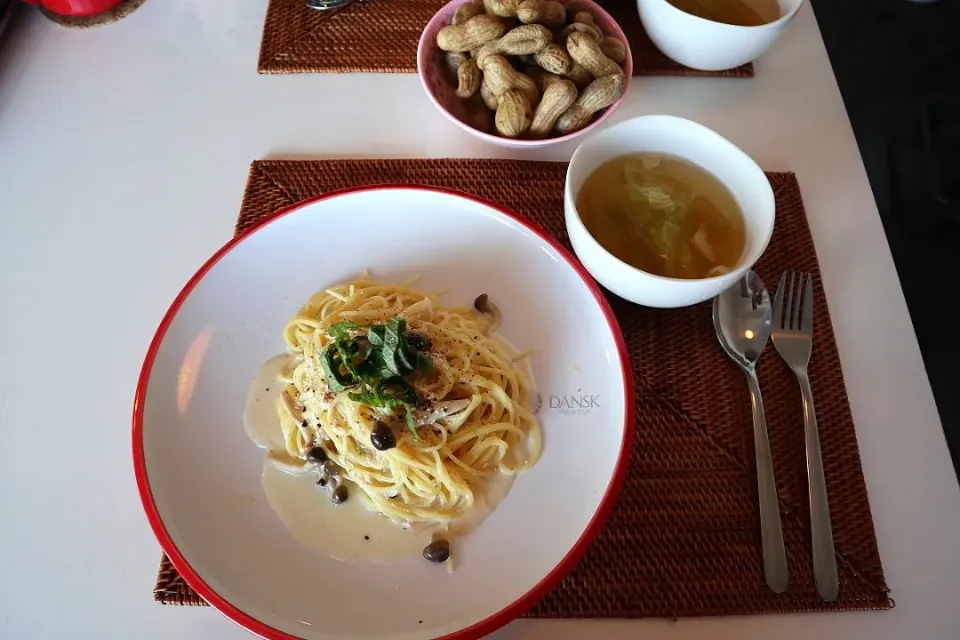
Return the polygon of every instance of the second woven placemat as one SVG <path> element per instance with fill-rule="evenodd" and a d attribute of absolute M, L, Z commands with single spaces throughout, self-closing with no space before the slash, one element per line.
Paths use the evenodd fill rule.
<path fill-rule="evenodd" d="M 750 407 L 745 379 L 722 352 L 714 335 L 709 304 L 674 310 L 645 309 L 608 295 L 630 350 L 636 388 L 636 431 L 627 480 L 609 521 L 576 569 L 529 613 L 530 617 L 581 618 L 670 617 L 818 611 L 887 609 L 893 606 L 883 575 L 849 406 L 826 302 L 818 282 L 816 290 L 815 345 L 810 370 L 817 407 L 841 584 L 837 603 L 825 603 L 817 597 L 812 574 L 802 412 L 796 379 L 773 352 L 760 361 L 759 375 L 763 389 L 791 579 L 789 590 L 778 596 L 767 589 L 763 577 Z M 564 163 L 463 159 L 455 160 L 375 160 L 257 161 L 252 165 L 236 229 L 238 233 L 282 208 L 333 189 L 380 183 L 426 184 L 458 189 L 499 202 L 537 222 L 569 248 L 563 221 Z M 797 181 L 791 173 L 768 174 L 776 192 L 777 216 L 774 235 L 757 269 L 766 282 L 777 282 L 783 269 L 810 271 L 819 278 L 819 268 Z M 164 556 L 154 594 L 164 604 L 203 604 Z"/>
<path fill-rule="evenodd" d="M 339 10 L 319 11 L 306 7 L 304 0 L 271 0 L 266 15 L 257 71 L 270 74 L 367 72 L 382 73 L 415 73 L 417 47 L 423 27 L 448 0 L 362 0 Z M 634 75 L 673 75 L 750 77 L 754 75 L 753 64 L 748 64 L 729 71 L 707 72 L 690 69 L 670 60 L 654 46 L 644 30 L 639 17 L 636 0 L 600 0 L 598 4 L 602 5 L 620 25 L 630 42 L 634 60 Z"/>

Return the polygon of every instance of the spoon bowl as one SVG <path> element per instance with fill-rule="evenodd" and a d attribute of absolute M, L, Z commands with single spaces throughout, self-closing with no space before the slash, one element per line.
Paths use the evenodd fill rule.
<path fill-rule="evenodd" d="M 762 281 L 753 270 L 748 270 L 744 277 L 716 298 L 713 309 L 713 316 L 715 328 L 722 347 L 728 356 L 744 368 L 754 368 L 769 338 L 771 330 L 772 308 L 769 294 Z"/>

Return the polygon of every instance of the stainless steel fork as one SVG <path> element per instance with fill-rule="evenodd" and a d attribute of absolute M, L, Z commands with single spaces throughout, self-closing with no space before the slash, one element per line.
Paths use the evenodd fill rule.
<path fill-rule="evenodd" d="M 802 395 L 811 520 L 812 550 L 815 580 L 818 592 L 824 600 L 832 602 L 837 599 L 839 586 L 835 552 L 818 428 L 807 368 L 812 350 L 813 324 L 813 277 L 809 274 L 785 272 L 780 281 L 773 305 L 773 324 L 771 336 L 777 351 L 798 378 Z"/>

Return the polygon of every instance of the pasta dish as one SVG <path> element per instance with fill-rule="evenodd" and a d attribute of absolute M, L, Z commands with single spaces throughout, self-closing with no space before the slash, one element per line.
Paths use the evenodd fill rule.
<path fill-rule="evenodd" d="M 422 553 L 429 561 L 442 562 L 450 557 L 448 526 L 471 511 L 485 483 L 498 474 L 514 474 L 530 467 L 539 459 L 543 439 L 533 410 L 535 392 L 530 378 L 520 366 L 527 356 L 493 335 L 501 318 L 499 310 L 484 293 L 476 299 L 474 309 L 442 307 L 436 294 L 420 293 L 408 285 L 382 285 L 365 275 L 356 281 L 334 286 L 315 295 L 287 324 L 283 334 L 289 356 L 279 376 L 283 387 L 276 405 L 286 455 L 318 473 L 316 482 L 330 491 L 333 503 L 341 503 L 357 494 L 370 508 L 402 526 L 433 526 L 439 533 Z"/>

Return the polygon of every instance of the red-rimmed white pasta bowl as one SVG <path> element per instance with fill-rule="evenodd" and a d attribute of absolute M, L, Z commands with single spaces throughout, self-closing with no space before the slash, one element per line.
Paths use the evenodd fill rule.
<path fill-rule="evenodd" d="M 625 473 L 633 429 L 633 392 L 628 359 L 617 323 L 596 284 L 570 254 L 536 226 L 493 203 L 442 189 L 378 185 L 333 193 L 293 206 L 227 244 L 202 266 L 170 306 L 149 348 L 138 385 L 133 416 L 133 458 L 142 504 L 160 544 L 188 583 L 220 612 L 257 635 L 270 638 L 476 638 L 505 624 L 536 603 L 572 569 L 609 515 Z M 536 416 L 543 433 L 542 456 L 533 467 L 520 473 L 501 503 L 470 534 L 454 539 L 455 570 L 426 561 L 419 553 L 386 557 L 381 552 L 383 526 L 397 526 L 374 514 L 320 498 L 293 514 L 320 523 L 318 529 L 297 528 L 269 496 L 268 461 L 244 429 L 245 406 L 262 365 L 284 350 L 283 327 L 316 291 L 355 279 L 366 270 L 381 283 L 398 283 L 419 275 L 415 289 L 444 292 L 443 305 L 469 305 L 482 292 L 498 305 L 503 319 L 496 333 L 523 351 L 532 350 L 529 361 L 541 405 Z M 311 480 L 301 489 L 309 500 L 328 495 Z M 338 544 L 352 553 L 324 553 Z"/>

